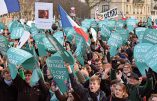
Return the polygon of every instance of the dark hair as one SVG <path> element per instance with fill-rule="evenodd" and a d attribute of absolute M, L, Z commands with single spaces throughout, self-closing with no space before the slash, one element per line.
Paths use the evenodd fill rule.
<path fill-rule="evenodd" d="M 25 75 L 28 74 L 32 74 L 32 71 L 30 70 L 26 70 L 24 73 Z"/>

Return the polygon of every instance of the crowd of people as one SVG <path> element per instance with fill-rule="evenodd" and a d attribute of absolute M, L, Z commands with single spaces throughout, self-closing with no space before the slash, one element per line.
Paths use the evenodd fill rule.
<path fill-rule="evenodd" d="M 44 81 L 41 76 L 41 78 L 35 86 L 30 86 L 30 81 L 32 74 L 32 70 L 25 70 L 22 68 L 18 68 L 18 73 L 15 79 L 12 79 L 8 67 L 7 62 L 7 58 L 1 54 L 0 57 L 0 70 L 1 74 L 0 79 L 0 101 L 157 101 L 157 86 L 156 82 L 157 74 L 150 68 L 146 72 L 146 76 L 142 76 L 137 67 L 135 63 L 133 55 L 133 51 L 135 46 L 138 42 L 138 38 L 134 32 L 130 32 L 129 35 L 128 41 L 126 44 L 119 48 L 118 52 L 115 57 L 111 57 L 109 51 L 110 47 L 98 36 L 96 41 L 94 41 L 93 37 L 89 29 L 88 32 L 91 42 L 90 46 L 86 50 L 84 57 L 84 66 L 79 63 L 79 61 L 75 60 L 76 61 L 74 65 L 74 69 L 73 71 L 68 63 L 64 64 L 68 71 L 71 83 L 67 92 L 63 94 L 60 89 L 56 84 L 46 64 L 46 58 L 54 54 L 49 51 L 47 56 L 43 57 L 39 57 L 39 65 L 44 75 Z M 0 34 L 7 38 L 9 42 L 13 42 L 12 47 L 16 47 L 18 43 L 18 40 L 14 40 L 10 38 L 10 33 L 7 28 Z M 64 40 L 65 42 L 65 46 L 68 51 L 75 52 L 77 47 L 75 42 L 71 42 L 67 41 L 66 36 Z M 38 49 L 35 45 L 33 37 L 28 40 L 30 44 L 35 46 L 37 54 L 38 54 Z M 57 31 L 57 27 L 55 24 L 51 27 L 55 31 Z M 101 34 L 98 30 L 97 35 Z M 127 29 L 126 25 L 124 29 Z M 53 35 L 53 32 L 49 33 Z M 139 26 L 141 26 L 139 22 Z"/>

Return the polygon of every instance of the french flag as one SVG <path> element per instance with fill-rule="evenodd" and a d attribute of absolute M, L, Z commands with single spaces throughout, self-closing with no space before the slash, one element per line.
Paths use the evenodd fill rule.
<path fill-rule="evenodd" d="M 73 27 L 77 33 L 81 35 L 85 40 L 87 43 L 89 38 L 88 35 L 89 34 L 87 34 L 82 30 L 84 29 L 80 29 L 82 28 L 70 17 L 60 5 L 58 5 L 58 8 L 61 18 L 62 27 L 64 28 L 69 27 Z"/>
<path fill-rule="evenodd" d="M 13 12 L 17 12 L 20 11 L 19 1 L 17 0 L 0 0 L 0 15 L 2 15 Z"/>

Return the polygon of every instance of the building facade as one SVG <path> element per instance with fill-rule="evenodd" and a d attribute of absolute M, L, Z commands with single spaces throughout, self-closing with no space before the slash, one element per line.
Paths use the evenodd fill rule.
<path fill-rule="evenodd" d="M 117 6 L 118 10 L 119 17 L 123 16 L 122 15 L 122 14 L 127 17 L 133 16 L 137 18 L 139 20 L 143 20 L 143 19 L 148 17 L 151 16 L 151 0 L 103 0 L 99 5 L 99 12 L 103 12 L 109 9 L 116 8 Z M 91 10 L 91 16 L 93 19 L 94 15 L 93 11 L 95 11 L 96 6 L 95 8 Z M 157 0 L 154 0 L 156 1 L 157 1 Z"/>
<path fill-rule="evenodd" d="M 153 19 L 157 19 L 157 0 L 152 0 L 151 3 L 151 15 Z"/>

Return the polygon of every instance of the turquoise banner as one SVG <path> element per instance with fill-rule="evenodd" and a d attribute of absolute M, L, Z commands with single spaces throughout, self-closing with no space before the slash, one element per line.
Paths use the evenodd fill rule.
<path fill-rule="evenodd" d="M 147 54 L 147 53 L 153 45 L 149 43 L 139 43 L 141 44 L 137 44 L 134 48 L 134 56 L 135 62 L 141 74 L 144 76 L 146 75 L 145 72 L 145 70 L 149 70 L 147 69 L 149 68 L 145 62 L 144 57 L 145 59 L 145 54 Z"/>
<path fill-rule="evenodd" d="M 67 84 L 68 86 L 69 75 L 67 70 L 64 66 L 64 62 L 62 58 L 59 54 L 60 53 L 55 53 L 55 54 L 48 58 L 47 57 L 46 63 L 50 71 L 52 76 L 53 76 L 53 78 L 55 81 L 57 85 L 64 94 L 68 89 L 68 87 Z"/>

